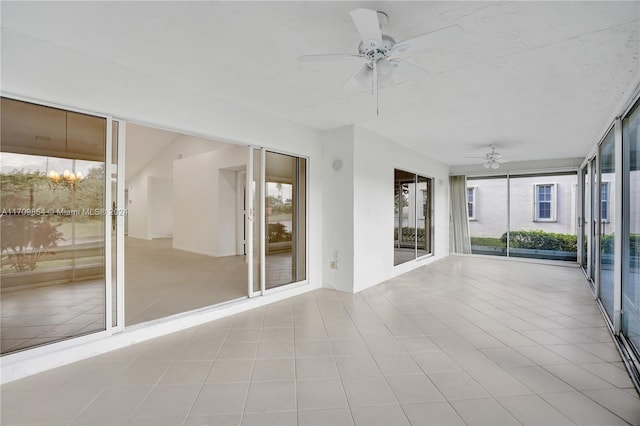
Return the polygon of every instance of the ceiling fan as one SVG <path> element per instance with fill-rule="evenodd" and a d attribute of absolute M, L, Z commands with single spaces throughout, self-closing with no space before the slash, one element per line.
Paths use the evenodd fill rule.
<path fill-rule="evenodd" d="M 471 157 L 466 158 L 478 158 L 484 160 L 483 165 L 485 168 L 498 169 L 502 160 L 502 154 L 498 153 L 495 149 L 495 145 L 490 145 L 491 151 L 483 156 Z"/>
<path fill-rule="evenodd" d="M 417 52 L 432 47 L 437 47 L 463 31 L 457 24 L 407 40 L 398 43 L 391 37 L 382 33 L 379 16 L 385 16 L 388 22 L 388 15 L 384 12 L 362 8 L 353 10 L 350 14 L 361 39 L 357 49 L 359 53 L 326 54 L 304 55 L 298 57 L 298 61 L 306 62 L 352 60 L 362 63 L 344 85 L 354 81 L 365 86 L 371 85 L 372 94 L 375 88 L 390 86 L 399 81 L 423 78 L 429 71 L 397 57 L 410 52 Z"/>

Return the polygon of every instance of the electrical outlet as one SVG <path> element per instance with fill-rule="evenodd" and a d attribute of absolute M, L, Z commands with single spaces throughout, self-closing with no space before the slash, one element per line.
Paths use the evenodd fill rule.
<path fill-rule="evenodd" d="M 330 262 L 330 265 L 331 269 L 338 269 L 338 261 L 336 260 L 334 260 Z"/>

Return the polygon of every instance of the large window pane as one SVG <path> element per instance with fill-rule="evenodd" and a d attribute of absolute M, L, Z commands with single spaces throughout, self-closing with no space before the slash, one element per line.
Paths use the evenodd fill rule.
<path fill-rule="evenodd" d="M 471 249 L 473 254 L 506 256 L 507 208 L 507 181 L 505 176 L 487 178 L 467 178 L 468 198 L 468 203 L 471 207 L 469 211 L 471 215 L 469 224 L 471 240 Z"/>
<path fill-rule="evenodd" d="M 600 175 L 598 192 L 599 206 L 600 246 L 600 299 L 609 317 L 613 319 L 614 301 L 614 284 L 615 280 L 614 271 L 615 239 L 614 230 L 615 226 L 613 218 L 615 218 L 615 203 L 602 203 L 601 194 L 610 192 L 613 193 L 616 184 L 615 177 L 615 143 L 614 132 L 612 129 L 600 146 L 599 159 L 600 167 Z"/>
<path fill-rule="evenodd" d="M 577 173 L 557 173 L 555 174 L 515 175 L 509 178 L 510 195 L 509 199 L 510 229 L 509 256 L 555 260 L 577 261 L 577 229 L 575 209 L 577 185 Z"/>
<path fill-rule="evenodd" d="M 2 214 L 1 218 L 2 265 L 1 272 L 1 350 L 3 354 L 105 329 L 105 217 L 104 212 L 106 119 L 2 98 L 2 153 L 0 161 Z"/>
<path fill-rule="evenodd" d="M 266 225 L 265 248 L 265 283 L 266 289 L 304 280 L 306 275 L 306 160 L 297 157 L 271 152 L 266 152 L 265 167 L 265 221 Z"/>
<path fill-rule="evenodd" d="M 433 208 L 432 179 L 401 170 L 395 169 L 394 174 L 394 266 L 432 253 L 432 212 Z"/>
<path fill-rule="evenodd" d="M 622 303 L 623 315 L 623 332 L 635 346 L 637 350 L 640 346 L 640 104 L 637 104 L 634 110 L 623 122 L 623 130 L 624 152 L 628 158 L 626 162 L 629 172 L 629 184 L 626 198 L 629 203 L 629 237 L 625 236 L 624 245 L 624 256 L 623 299 Z"/>

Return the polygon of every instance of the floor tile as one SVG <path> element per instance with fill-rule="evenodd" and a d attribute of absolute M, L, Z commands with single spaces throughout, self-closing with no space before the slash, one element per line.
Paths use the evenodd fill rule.
<path fill-rule="evenodd" d="M 415 360 L 422 370 L 427 373 L 454 371 L 460 371 L 462 368 L 448 355 L 442 351 L 432 352 L 412 354 Z"/>
<path fill-rule="evenodd" d="M 570 425 L 574 424 L 571 420 L 562 414 L 545 401 L 536 395 L 522 395 L 518 396 L 501 397 L 497 398 L 498 402 L 512 414 L 521 424 L 526 425 L 538 426 L 546 425 L 550 426 L 563 425 Z"/>
<path fill-rule="evenodd" d="M 93 423 L 93 421 L 108 421 L 114 419 L 126 419 L 133 416 L 137 409 L 147 397 L 154 386 L 148 385 L 131 385 L 129 386 L 114 386 L 107 389 L 90 404 L 80 415 L 75 421 L 75 423 Z M 8 407 L 3 403 L 3 410 Z"/>
<path fill-rule="evenodd" d="M 245 413 L 241 424 L 244 426 L 265 426 L 269 425 L 278 426 L 296 426 L 298 423 L 296 411 L 282 411 L 278 412 Z"/>
<path fill-rule="evenodd" d="M 438 401 L 443 401 L 444 397 L 424 374 L 416 375 L 403 375 L 387 376 L 387 381 L 394 393 L 398 401 L 403 404 Z"/>
<path fill-rule="evenodd" d="M 241 424 L 242 414 L 222 414 L 218 415 L 196 416 L 190 416 L 184 421 L 184 426 L 238 426 Z"/>
<path fill-rule="evenodd" d="M 448 402 L 428 402 L 430 403 L 410 404 L 404 404 L 403 407 L 405 414 L 412 425 L 429 425 L 452 426 L 464 426 L 465 423 Z"/>
<path fill-rule="evenodd" d="M 308 340 L 310 341 L 295 341 L 295 358 L 306 358 L 329 357 L 333 356 L 332 352 L 331 347 L 328 340 L 322 340 L 314 341 Z"/>
<path fill-rule="evenodd" d="M 330 341 L 330 345 L 332 349 L 334 357 L 351 356 L 366 356 L 371 354 L 367 346 L 363 340 L 357 339 L 359 340 L 336 340 Z"/>
<path fill-rule="evenodd" d="M 533 392 L 507 371 L 499 367 L 487 369 L 468 371 L 468 374 L 474 378 L 478 383 L 494 397 L 503 396 L 510 396 L 531 394 Z"/>
<path fill-rule="evenodd" d="M 383 405 L 385 406 L 361 407 L 356 407 L 351 409 L 355 424 L 356 425 L 378 425 L 382 426 L 397 425 L 408 425 L 410 424 L 402 409 L 399 405 Z"/>
<path fill-rule="evenodd" d="M 271 382 L 253 382 L 250 387 L 246 405 L 245 412 L 257 412 L 280 411 L 296 410 L 296 394 L 294 381 L 275 381 Z"/>
<path fill-rule="evenodd" d="M 217 359 L 214 363 L 206 379 L 206 383 L 240 382 L 250 382 L 254 361 L 250 359 Z"/>
<path fill-rule="evenodd" d="M 351 426 L 354 424 L 350 409 L 332 409 L 299 411 L 298 416 L 298 424 L 301 426 Z"/>
<path fill-rule="evenodd" d="M 165 372 L 160 381 L 159 384 L 173 384 L 177 385 L 202 384 L 206 379 L 213 364 L 211 361 L 174 361 Z"/>
<path fill-rule="evenodd" d="M 584 394 L 618 416 L 622 418 L 631 424 L 640 424 L 640 399 L 638 399 L 637 395 L 631 395 L 619 389 L 605 389 L 603 390 L 595 390 L 583 391 Z"/>
<path fill-rule="evenodd" d="M 298 380 L 313 379 L 319 379 L 338 378 L 339 376 L 335 359 L 331 357 L 331 358 L 326 357 L 324 358 L 307 358 L 297 359 L 295 363 L 296 377 Z"/>
<path fill-rule="evenodd" d="M 449 372 L 429 373 L 427 376 L 443 395 L 448 400 L 479 398 L 488 397 L 489 395 L 467 372 L 458 371 L 456 372 Z"/>
<path fill-rule="evenodd" d="M 114 383 L 116 385 L 154 385 L 159 382 L 166 371 L 167 371 L 171 364 L 170 362 L 134 362 L 127 367 L 117 378 Z"/>
<path fill-rule="evenodd" d="M 296 386 L 297 402 L 299 410 L 339 408 L 347 408 L 348 406 L 342 383 L 339 379 L 325 379 L 321 380 L 298 380 Z"/>
<path fill-rule="evenodd" d="M 544 366 L 543 368 L 568 384 L 577 390 L 589 390 L 613 388 L 612 384 L 592 374 L 588 371 L 575 364 L 562 364 L 558 365 L 552 365 Z"/>
<path fill-rule="evenodd" d="M 375 360 L 384 375 L 409 374 L 418 374 L 423 372 L 409 353 L 400 353 L 398 354 L 392 354 L 376 355 Z"/>
<path fill-rule="evenodd" d="M 244 408 L 245 400 L 249 387 L 249 383 L 218 383 L 216 384 L 205 384 L 199 394 L 189 414 L 191 416 L 204 416 L 222 414 L 227 414 L 242 413 Z"/>
<path fill-rule="evenodd" d="M 589 363 L 585 364 L 577 364 L 582 368 L 610 383 L 619 388 L 626 388 L 633 387 L 628 371 L 625 369 L 616 367 L 614 364 L 608 363 Z"/>
<path fill-rule="evenodd" d="M 184 419 L 191 408 L 202 387 L 198 385 L 157 385 L 151 392 L 134 414 L 134 417 L 181 417 Z"/>
<path fill-rule="evenodd" d="M 381 371 L 373 357 L 366 355 L 368 356 L 338 357 L 334 358 L 340 375 L 343 379 L 379 376 L 383 375 Z"/>
<path fill-rule="evenodd" d="M 391 389 L 383 377 L 368 377 L 366 378 L 357 378 L 343 379 L 343 384 L 350 407 L 370 407 L 385 404 L 397 404 L 397 401 Z"/>
<path fill-rule="evenodd" d="M 525 367 L 515 368 L 508 371 L 527 387 L 536 393 L 557 392 L 565 392 L 575 390 L 566 383 L 542 368 L 542 367 L 537 366 L 533 367 Z"/>
<path fill-rule="evenodd" d="M 255 363 L 251 380 L 255 382 L 262 381 L 280 381 L 293 380 L 296 378 L 295 369 L 295 363 L 294 359 L 257 359 Z"/>
<path fill-rule="evenodd" d="M 577 391 L 563 392 L 545 393 L 538 395 L 543 399 L 576 424 L 585 425 L 628 425 L 628 423 L 585 395 Z"/>
<path fill-rule="evenodd" d="M 516 425 L 520 423 L 512 415 L 493 399 L 484 399 L 471 399 L 451 401 L 452 406 L 468 425 L 489 425 L 493 426 L 504 425 Z"/>
<path fill-rule="evenodd" d="M 254 359 L 256 355 L 258 344 L 257 342 L 252 342 L 234 343 L 226 342 L 220 349 L 218 355 L 218 359 L 231 359 L 235 360 L 240 359 Z"/>
<path fill-rule="evenodd" d="M 256 359 L 271 359 L 275 358 L 279 359 L 286 358 L 294 358 L 294 341 L 261 341 L 259 344 Z"/>

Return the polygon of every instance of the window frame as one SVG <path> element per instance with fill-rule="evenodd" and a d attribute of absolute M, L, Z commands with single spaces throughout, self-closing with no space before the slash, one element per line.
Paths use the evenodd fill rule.
<path fill-rule="evenodd" d="M 610 208 L 610 182 L 600 182 L 600 221 L 603 223 L 610 223 L 610 216 L 609 212 Z M 603 196 L 603 189 L 606 188 L 606 200 Z M 607 203 L 606 204 L 606 208 L 603 208 L 603 204 Z"/>
<path fill-rule="evenodd" d="M 558 183 L 539 183 L 534 185 L 533 198 L 533 222 L 542 222 L 546 223 L 553 222 L 557 222 L 557 205 Z M 541 187 L 550 187 L 551 191 L 550 196 L 550 200 L 540 201 L 539 196 L 539 192 Z M 550 207 L 550 217 L 541 217 L 540 212 L 541 203 L 549 203 Z"/>
<path fill-rule="evenodd" d="M 467 186 L 467 216 L 469 221 L 477 221 L 477 187 L 471 187 Z M 470 204 L 472 206 L 472 210 L 473 214 L 469 214 L 469 208 Z M 470 190 L 472 195 L 472 199 L 470 202 L 469 198 Z"/>

